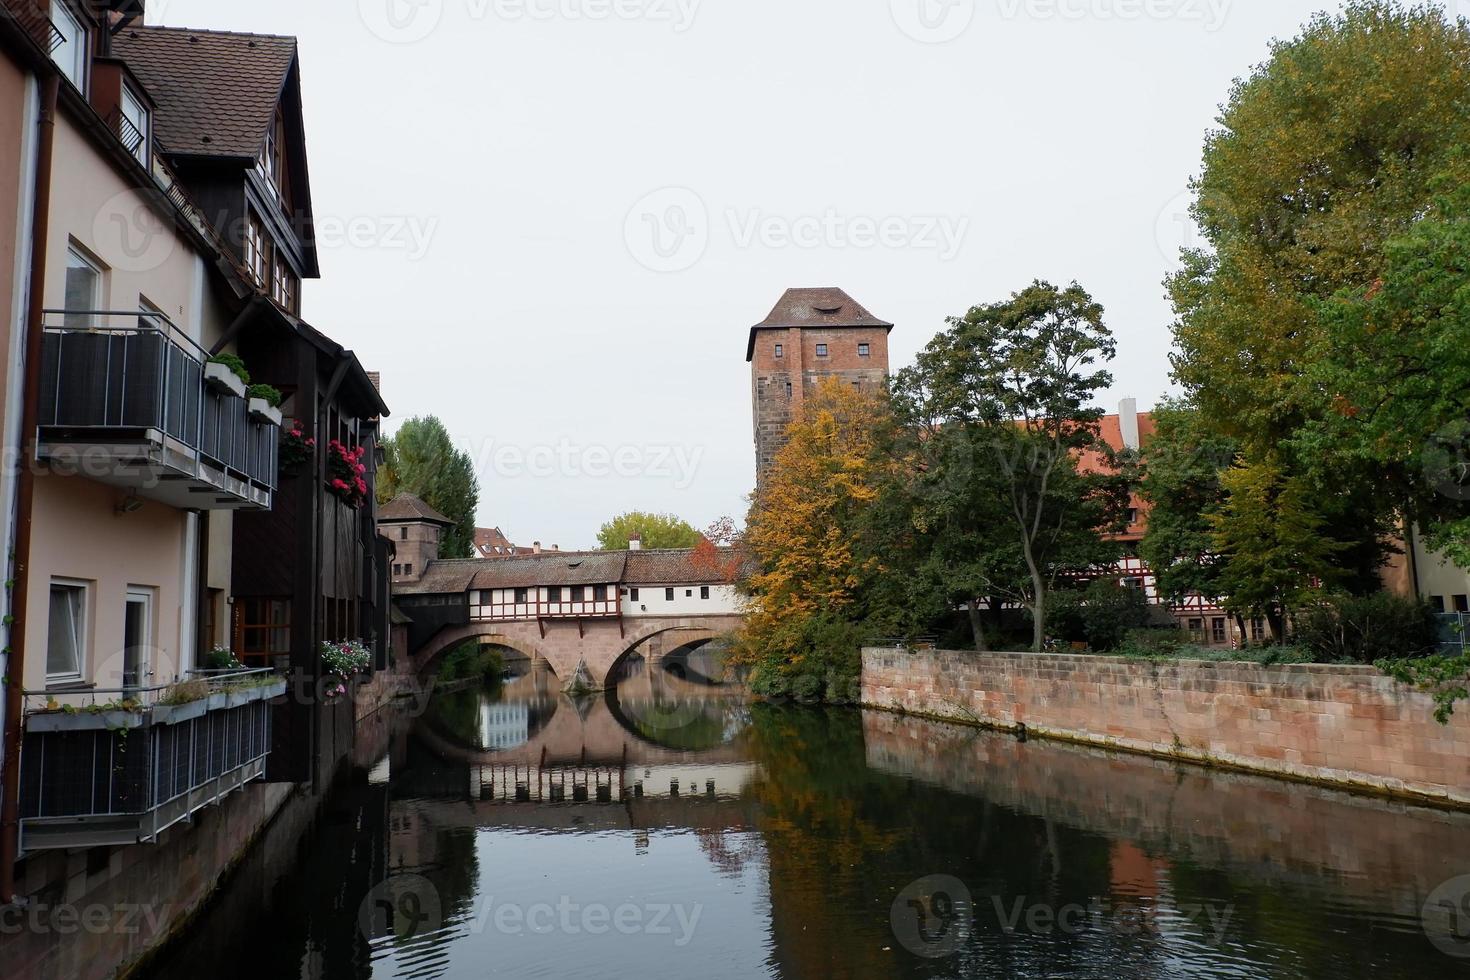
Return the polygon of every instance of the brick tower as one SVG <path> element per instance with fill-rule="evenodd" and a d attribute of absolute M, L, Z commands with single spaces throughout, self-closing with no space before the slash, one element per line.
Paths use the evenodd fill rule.
<path fill-rule="evenodd" d="M 787 426 L 800 416 L 804 397 L 824 379 L 834 375 L 862 387 L 882 384 L 889 371 L 888 336 L 894 324 L 878 319 L 838 287 L 789 289 L 764 321 L 751 328 L 746 359 L 752 364 L 752 397 L 758 487 L 762 486 L 780 448 L 784 445 Z"/>

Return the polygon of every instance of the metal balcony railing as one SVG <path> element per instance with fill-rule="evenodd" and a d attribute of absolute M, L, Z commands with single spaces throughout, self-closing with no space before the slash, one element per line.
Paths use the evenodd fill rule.
<path fill-rule="evenodd" d="M 253 780 L 263 778 L 271 741 L 270 698 L 283 692 L 285 685 L 268 671 L 240 671 L 208 677 L 192 701 L 167 697 L 174 687 L 88 691 L 85 695 L 26 691 L 25 729 L 21 755 L 21 851 L 123 845 L 155 840 L 162 831 Z"/>
<path fill-rule="evenodd" d="M 1470 613 L 1447 613 L 1438 615 L 1440 651 L 1445 656 L 1461 656 L 1470 651 Z"/>
<path fill-rule="evenodd" d="M 146 164 L 148 157 L 146 150 L 146 135 L 118 108 L 111 113 L 108 119 L 108 125 L 117 136 L 129 154 Z"/>
<path fill-rule="evenodd" d="M 88 453 L 80 463 L 101 468 L 97 475 L 175 504 L 180 501 L 166 491 L 181 480 L 194 495 L 228 494 L 224 501 L 268 507 L 277 482 L 278 433 L 275 427 L 251 418 L 246 400 L 205 383 L 207 352 L 159 312 L 47 311 L 43 352 L 40 426 L 42 453 L 55 457 L 57 445 L 107 447 L 108 453 Z M 113 458 L 134 468 L 128 473 L 103 465 Z M 193 500 L 194 506 L 209 506 L 206 500 Z"/>

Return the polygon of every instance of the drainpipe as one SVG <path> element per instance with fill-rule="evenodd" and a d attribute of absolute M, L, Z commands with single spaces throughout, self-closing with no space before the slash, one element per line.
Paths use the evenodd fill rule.
<path fill-rule="evenodd" d="M 19 771 L 24 709 L 22 693 L 25 674 L 26 628 L 35 480 L 34 442 L 39 420 L 40 382 L 43 342 L 46 253 L 49 229 L 55 122 L 60 76 L 53 73 L 42 79 L 31 236 L 31 261 L 27 303 L 21 439 L 22 452 L 18 461 L 17 498 L 12 621 L 5 693 L 4 766 L 0 803 L 0 904 L 12 902 L 15 896 L 15 867 L 19 852 Z"/>

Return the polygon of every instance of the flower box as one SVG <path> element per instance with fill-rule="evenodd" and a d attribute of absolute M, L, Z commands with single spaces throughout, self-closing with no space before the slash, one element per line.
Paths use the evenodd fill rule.
<path fill-rule="evenodd" d="M 280 410 L 270 405 L 265 399 L 251 398 L 248 402 L 249 415 L 256 420 L 278 428 L 282 426 L 283 418 Z"/>
<path fill-rule="evenodd" d="M 226 364 L 215 362 L 207 362 L 204 366 L 204 379 L 206 383 L 220 392 L 243 398 L 247 390 L 245 382 L 232 370 Z"/>
<path fill-rule="evenodd" d="M 105 730 L 134 729 L 142 727 L 147 719 L 142 712 L 115 710 L 96 712 L 85 710 L 80 710 L 73 712 L 56 711 L 29 715 L 25 721 L 25 727 L 28 732 L 100 731 Z"/>
<path fill-rule="evenodd" d="M 152 710 L 153 722 L 160 724 L 177 724 L 203 716 L 209 711 L 209 698 L 202 698 L 198 700 L 178 705 L 157 705 Z"/>

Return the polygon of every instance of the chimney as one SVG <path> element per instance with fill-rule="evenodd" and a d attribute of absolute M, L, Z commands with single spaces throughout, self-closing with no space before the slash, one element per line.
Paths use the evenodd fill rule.
<path fill-rule="evenodd" d="M 629 550 L 634 551 L 642 551 L 642 541 L 641 534 L 634 533 L 630 538 L 629 545 Z"/>
<path fill-rule="evenodd" d="M 538 555 L 542 553 L 542 546 L 540 541 L 534 541 L 533 544 L 533 549 L 532 553 L 535 555 Z"/>
<path fill-rule="evenodd" d="M 1125 448 L 1130 450 L 1137 451 L 1141 449 L 1141 440 L 1137 399 L 1131 397 L 1122 400 L 1119 411 L 1119 418 L 1122 440 Z"/>

